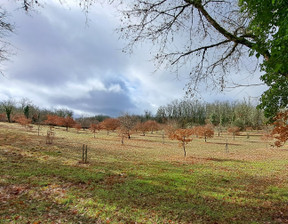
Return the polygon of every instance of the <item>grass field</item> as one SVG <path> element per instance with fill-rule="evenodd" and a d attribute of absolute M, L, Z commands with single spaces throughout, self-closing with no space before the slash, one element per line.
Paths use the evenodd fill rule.
<path fill-rule="evenodd" d="M 74 129 L 67 132 L 61 128 L 55 129 L 55 138 L 53 144 L 47 146 L 45 138 L 47 127 L 42 128 L 39 137 L 35 127 L 29 131 L 17 124 L 0 123 L 0 223 L 127 223 L 288 223 L 288 148 L 270 148 L 260 137 L 260 133 L 252 132 L 248 140 L 245 133 L 234 140 L 229 135 L 217 136 L 205 143 L 203 139 L 195 139 L 187 145 L 187 157 L 183 158 L 183 152 L 176 141 L 165 140 L 163 145 L 161 132 L 142 136 L 134 134 L 130 140 L 125 139 L 125 144 L 121 146 L 121 140 L 115 132 L 107 135 L 105 131 L 96 134 L 96 139 L 90 131 L 76 133 Z M 88 164 L 81 163 L 83 143 L 88 145 Z M 229 153 L 224 150 L 227 137 Z"/>

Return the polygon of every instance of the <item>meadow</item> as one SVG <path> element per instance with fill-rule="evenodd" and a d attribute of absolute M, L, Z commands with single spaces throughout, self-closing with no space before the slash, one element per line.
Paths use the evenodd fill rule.
<path fill-rule="evenodd" d="M 184 159 L 182 148 L 178 146 L 178 142 L 165 138 L 163 143 L 161 132 L 149 133 L 142 137 L 140 133 L 134 133 L 130 139 L 125 139 L 123 146 L 117 133 L 101 131 L 94 136 L 89 130 L 77 132 L 75 129 L 55 128 L 55 137 L 52 144 L 46 144 L 46 135 L 48 127 L 42 126 L 39 137 L 36 125 L 30 131 L 17 124 L 0 123 L 0 223 L 129 223 L 288 223 L 288 147 L 274 148 L 261 138 L 261 131 L 250 132 L 248 139 L 245 131 L 235 138 L 225 133 L 210 139 L 205 144 L 204 139 L 194 138 L 186 147 L 187 155 Z M 88 163 L 82 163 L 82 144 L 88 145 Z M 225 144 L 228 140 L 228 153 Z"/>

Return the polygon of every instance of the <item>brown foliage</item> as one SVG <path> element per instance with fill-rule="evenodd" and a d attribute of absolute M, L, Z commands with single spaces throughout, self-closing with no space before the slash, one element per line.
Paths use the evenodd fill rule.
<path fill-rule="evenodd" d="M 55 126 L 61 126 L 66 127 L 66 131 L 68 131 L 68 128 L 72 128 L 76 123 L 74 119 L 73 118 L 69 116 L 65 117 L 61 117 L 56 115 L 47 115 L 47 119 L 44 122 L 45 124 Z"/>
<path fill-rule="evenodd" d="M 234 139 L 237 134 L 238 136 L 240 132 L 240 128 L 238 127 L 231 127 L 227 129 L 228 133 L 231 133 L 233 136 Z"/>
<path fill-rule="evenodd" d="M 74 127 L 77 131 L 78 132 L 82 129 L 82 125 L 79 123 L 75 123 Z"/>
<path fill-rule="evenodd" d="M 205 141 L 206 142 L 207 142 L 207 138 L 212 138 L 214 135 L 214 129 L 212 125 L 210 124 L 208 124 L 204 126 L 198 126 L 194 128 L 194 132 L 196 135 L 196 136 L 200 137 L 204 137 Z"/>
<path fill-rule="evenodd" d="M 106 119 L 102 122 L 101 123 L 101 127 L 106 130 L 109 131 L 114 131 L 120 126 L 120 122 L 119 119 L 112 118 L 108 118 Z"/>
<path fill-rule="evenodd" d="M 154 130 L 155 131 L 159 130 L 159 125 L 156 121 L 150 120 L 149 120 L 145 122 L 144 125 L 149 132 L 150 130 L 152 134 Z"/>
<path fill-rule="evenodd" d="M 192 141 L 192 138 L 188 138 L 193 134 L 194 134 L 194 130 L 192 129 L 176 129 L 175 131 L 171 131 L 168 136 L 170 139 L 174 140 L 178 140 L 179 142 L 179 146 L 182 146 L 183 148 L 184 153 L 184 157 L 186 157 L 186 152 L 185 145 Z"/>
<path fill-rule="evenodd" d="M 45 124 L 53 126 L 57 126 L 60 125 L 59 122 L 59 117 L 56 115 L 51 115 L 49 114 L 48 113 L 47 118 L 44 122 Z"/>
<path fill-rule="evenodd" d="M 66 127 L 66 131 L 68 131 L 68 128 L 72 128 L 76 123 L 74 119 L 72 117 L 68 116 L 64 118 L 60 117 L 59 118 L 59 122 L 61 125 L 59 126 L 63 126 Z"/>
<path fill-rule="evenodd" d="M 149 127 L 146 125 L 144 124 L 146 123 L 138 122 L 135 126 L 134 128 L 136 132 L 140 131 L 145 137 L 145 134 L 148 130 L 149 132 Z"/>
<path fill-rule="evenodd" d="M 19 115 L 14 117 L 15 122 L 16 122 L 22 125 L 23 126 L 27 127 L 32 121 L 31 119 L 25 118 L 27 117 L 23 115 Z"/>
<path fill-rule="evenodd" d="M 279 112 L 275 118 L 276 121 L 272 124 L 274 124 L 274 128 L 271 133 L 273 137 L 277 139 L 274 143 L 274 145 L 278 147 L 283 146 L 288 139 L 288 110 L 281 112 Z"/>
<path fill-rule="evenodd" d="M 98 121 L 98 123 L 93 123 L 91 124 L 89 129 L 94 133 L 94 139 L 95 137 L 96 132 L 101 130 L 101 125 Z"/>
<path fill-rule="evenodd" d="M 0 116 L 0 121 L 7 121 L 7 118 L 5 113 L 1 113 Z"/>
<path fill-rule="evenodd" d="M 144 136 L 146 132 L 151 131 L 151 133 L 160 129 L 160 126 L 156 121 L 150 120 L 147 121 L 143 123 L 144 122 L 137 122 L 134 128 L 134 130 L 139 131 L 141 131 Z"/>

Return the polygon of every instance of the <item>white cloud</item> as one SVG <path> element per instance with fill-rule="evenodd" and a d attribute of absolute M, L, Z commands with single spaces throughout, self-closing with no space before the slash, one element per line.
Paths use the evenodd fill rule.
<path fill-rule="evenodd" d="M 154 73 L 155 68 L 153 62 L 149 61 L 151 47 L 147 43 L 137 47 L 132 55 L 126 55 L 121 52 L 124 43 L 118 39 L 118 34 L 113 31 L 119 26 L 119 22 L 110 6 L 102 7 L 96 4 L 89 14 L 89 22 L 87 27 L 85 14 L 76 6 L 60 6 L 58 1 L 53 0 L 53 4 L 49 1 L 39 12 L 29 16 L 21 11 L 13 11 L 13 17 L 17 28 L 16 35 L 11 37 L 12 43 L 18 48 L 18 53 L 6 67 L 5 73 L 7 78 L 2 77 L 0 84 L 0 95 L 1 99 L 12 97 L 16 99 L 26 97 L 30 99 L 37 105 L 47 108 L 55 108 L 55 105 L 72 109 L 78 114 L 106 114 L 116 116 L 123 112 L 142 113 L 146 110 L 150 110 L 155 113 L 158 107 L 184 96 L 184 88 L 187 81 L 185 74 L 189 74 L 188 68 L 183 70 L 183 75 L 178 79 L 176 75 L 161 69 Z M 221 94 L 212 94 L 203 93 L 203 98 L 207 100 L 220 98 L 240 98 L 244 95 L 249 94 L 257 95 L 261 90 L 255 88 L 233 89 L 225 95 Z M 10 2 L 9 8 L 15 7 L 15 3 Z M 257 81 L 257 77 L 250 82 Z"/>

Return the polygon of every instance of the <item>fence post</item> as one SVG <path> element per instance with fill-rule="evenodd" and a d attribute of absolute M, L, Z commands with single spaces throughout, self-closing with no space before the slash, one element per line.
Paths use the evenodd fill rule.
<path fill-rule="evenodd" d="M 88 146 L 86 144 L 85 153 L 85 163 L 87 163 L 87 156 Z"/>
<path fill-rule="evenodd" d="M 82 161 L 84 164 L 84 156 L 85 144 L 83 144 L 82 149 Z"/>
<path fill-rule="evenodd" d="M 87 158 L 88 146 L 84 144 L 83 143 L 82 150 L 82 163 L 87 163 Z"/>
<path fill-rule="evenodd" d="M 229 154 L 228 143 L 228 139 L 226 137 L 225 149 L 227 154 L 228 152 Z"/>

